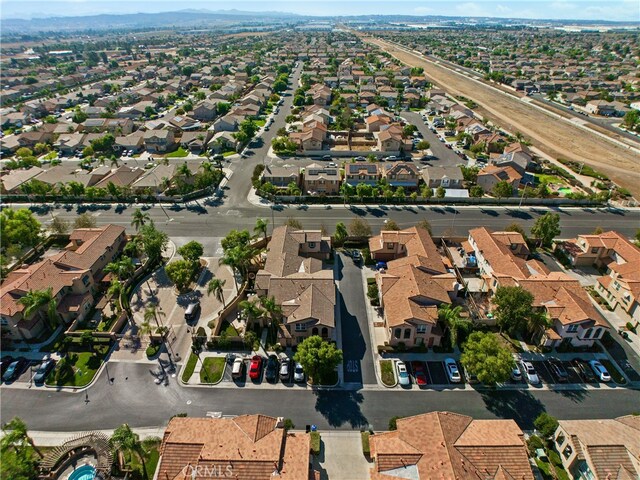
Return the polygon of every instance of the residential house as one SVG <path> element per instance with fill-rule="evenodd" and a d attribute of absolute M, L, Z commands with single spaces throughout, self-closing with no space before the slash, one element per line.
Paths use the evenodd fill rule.
<path fill-rule="evenodd" d="M 390 118 L 384 115 L 370 115 L 365 119 L 366 129 L 367 132 L 371 133 L 380 131 L 382 126 L 390 124 Z"/>
<path fill-rule="evenodd" d="M 208 100 L 204 100 L 196 105 L 191 113 L 191 117 L 197 120 L 204 121 L 209 121 L 213 120 L 216 116 L 216 103 Z"/>
<path fill-rule="evenodd" d="M 214 134 L 210 139 L 207 145 L 210 150 L 215 153 L 219 153 L 227 151 L 236 151 L 237 142 L 233 135 L 233 133 L 229 131 L 219 131 Z"/>
<path fill-rule="evenodd" d="M 180 140 L 180 145 L 185 149 L 197 154 L 204 152 L 208 143 L 212 136 L 212 132 L 208 130 L 203 131 L 192 131 L 184 132 Z"/>
<path fill-rule="evenodd" d="M 636 479 L 640 477 L 640 417 L 631 415 L 610 419 L 586 420 L 559 420 L 559 424 L 553 436 L 554 447 L 558 452 L 564 468 L 573 479 L 580 480 L 587 480 Z"/>
<path fill-rule="evenodd" d="M 230 113 L 226 115 L 217 119 L 214 123 L 213 127 L 215 132 L 226 131 L 232 132 L 237 130 L 240 123 L 243 119 Z"/>
<path fill-rule="evenodd" d="M 312 467 L 310 452 L 311 446 L 309 433 L 290 433 L 285 430 L 282 419 L 261 415 L 241 415 L 236 417 L 212 418 L 172 417 L 165 431 L 161 443 L 156 478 L 164 480 L 189 480 L 200 477 L 219 478 L 233 478 L 239 480 L 271 480 L 275 478 L 283 480 L 313 480 L 317 478 Z"/>
<path fill-rule="evenodd" d="M 135 153 L 139 152 L 144 148 L 145 144 L 145 132 L 139 130 L 126 136 L 120 136 L 116 137 L 113 147 L 114 151 L 130 150 Z"/>
<path fill-rule="evenodd" d="M 401 133 L 399 133 L 392 129 L 386 129 L 376 134 L 377 138 L 377 147 L 379 151 L 383 152 L 387 152 L 390 154 L 399 154 L 404 144 L 403 138 Z"/>
<path fill-rule="evenodd" d="M 336 167 L 330 167 L 316 163 L 308 165 L 305 169 L 303 182 L 304 191 L 312 195 L 316 194 L 323 195 L 334 195 L 339 193 L 341 180 L 340 170 Z"/>
<path fill-rule="evenodd" d="M 535 478 L 531 469 L 523 432 L 513 419 L 475 420 L 471 417 L 449 412 L 433 412 L 397 419 L 397 430 L 371 435 L 370 440 L 371 456 L 374 462 L 370 475 L 370 480 L 417 479 L 502 480 L 531 480 Z"/>
<path fill-rule="evenodd" d="M 446 270 L 442 257 L 427 230 L 415 227 L 399 231 L 384 231 L 369 240 L 369 248 L 372 259 L 387 262 L 387 270 L 376 274 L 380 303 L 384 311 L 384 326 L 388 344 L 394 346 L 401 344 L 408 348 L 423 345 L 428 347 L 439 346 L 443 333 L 437 322 L 439 305 L 451 303 L 457 292 L 456 276 Z"/>
<path fill-rule="evenodd" d="M 577 239 L 567 241 L 560 244 L 556 247 L 562 249 L 568 256 L 573 266 L 594 266 L 600 269 L 606 269 L 606 274 L 599 277 L 594 288 L 607 302 L 612 309 L 621 310 L 635 321 L 640 321 L 640 248 L 614 230 L 600 234 L 590 235 L 579 235 Z"/>
<path fill-rule="evenodd" d="M 587 103 L 585 107 L 586 111 L 592 114 L 603 116 L 614 116 L 616 113 L 616 106 L 611 103 L 604 100 L 592 100 Z"/>
<path fill-rule="evenodd" d="M 380 169 L 378 163 L 358 162 L 353 163 L 347 163 L 345 167 L 345 179 L 346 183 L 352 186 L 355 186 L 359 184 L 376 185 L 380 178 Z"/>
<path fill-rule="evenodd" d="M 198 129 L 201 127 L 201 122 L 190 117 L 183 115 L 177 115 L 172 117 L 165 117 L 165 120 L 168 120 L 169 124 L 174 127 L 180 130 L 185 131 L 190 131 Z"/>
<path fill-rule="evenodd" d="M 381 168 L 381 174 L 382 178 L 386 179 L 389 185 L 393 187 L 402 187 L 410 189 L 417 189 L 421 177 L 417 168 L 412 162 L 395 162 L 391 164 L 384 164 Z"/>
<path fill-rule="evenodd" d="M 60 135 L 53 145 L 61 154 L 68 155 L 73 155 L 78 149 L 82 149 L 84 137 L 87 135 L 83 133 L 73 133 L 69 134 L 64 134 Z"/>
<path fill-rule="evenodd" d="M 301 132 L 293 132 L 289 134 L 289 139 L 297 143 L 300 150 L 307 152 L 314 151 L 321 151 L 323 143 L 326 139 L 327 131 L 326 127 L 322 124 L 316 123 L 314 127 L 307 127 Z"/>
<path fill-rule="evenodd" d="M 135 179 L 131 185 L 134 192 L 159 194 L 168 188 L 172 179 L 174 178 L 177 168 L 177 164 L 170 164 L 168 165 L 160 164 L 145 173 L 143 173 Z"/>
<path fill-rule="evenodd" d="M 144 169 L 136 167 L 133 168 L 126 165 L 121 165 L 115 169 L 95 184 L 96 188 L 107 188 L 110 183 L 118 187 L 129 187 L 141 176 L 145 173 Z"/>
<path fill-rule="evenodd" d="M 458 167 L 427 167 L 422 170 L 422 177 L 426 185 L 431 188 L 435 188 L 442 187 L 446 189 L 459 189 L 463 187 L 463 177 L 461 169 Z"/>
<path fill-rule="evenodd" d="M 297 230 L 288 226 L 281 226 L 274 229 L 269 243 L 264 266 L 256 275 L 255 284 L 256 296 L 274 297 L 277 303 L 282 309 L 282 320 L 279 327 L 278 340 L 283 346 L 294 346 L 313 334 L 328 339 L 334 339 L 336 300 L 334 278 L 334 269 L 330 266 L 325 267 L 322 262 L 330 257 L 331 249 L 331 237 L 323 237 L 319 230 Z"/>
<path fill-rule="evenodd" d="M 94 296 L 99 289 L 98 285 L 102 280 L 104 267 L 118 256 L 126 240 L 124 226 L 107 225 L 97 228 L 84 228 L 74 230 L 69 237 L 70 243 L 61 251 L 34 264 L 21 267 L 11 272 L 0 286 L 0 325 L 3 338 L 14 340 L 24 340 L 35 339 L 46 330 L 47 318 L 46 306 L 26 318 L 22 315 L 25 308 L 18 300 L 31 291 L 51 289 L 57 304 L 57 312 L 61 319 L 67 324 L 74 320 L 82 320 L 94 304 Z"/>
<path fill-rule="evenodd" d="M 477 184 L 482 187 L 485 192 L 491 192 L 498 183 L 505 181 L 511 185 L 514 194 L 517 190 L 522 177 L 512 166 L 505 166 L 487 165 L 478 172 L 477 179 Z"/>
<path fill-rule="evenodd" d="M 165 153 L 174 149 L 175 145 L 175 141 L 174 132 L 169 129 L 165 129 L 161 130 L 149 130 L 144 133 L 144 142 L 146 150 L 151 153 Z"/>
<path fill-rule="evenodd" d="M 21 187 L 45 171 L 42 168 L 33 166 L 28 169 L 19 169 L 11 170 L 6 173 L 3 173 L 0 177 L 0 184 L 1 188 L 0 193 L 5 194 L 17 194 L 21 193 Z"/>
<path fill-rule="evenodd" d="M 283 167 L 273 166 L 266 166 L 262 174 L 262 181 L 271 183 L 273 185 L 278 188 L 286 188 L 293 182 L 296 186 L 300 186 L 300 177 L 301 179 L 299 168 L 294 166 Z"/>

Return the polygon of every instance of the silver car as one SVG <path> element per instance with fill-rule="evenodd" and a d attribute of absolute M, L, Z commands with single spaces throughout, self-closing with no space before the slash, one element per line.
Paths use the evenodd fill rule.
<path fill-rule="evenodd" d="M 396 366 L 398 378 L 398 381 L 401 386 L 406 386 L 410 385 L 410 380 L 409 376 L 408 371 L 404 362 L 400 361 L 398 361 Z"/>
<path fill-rule="evenodd" d="M 521 365 L 526 379 L 531 385 L 540 385 L 540 380 L 531 362 L 522 361 Z"/>
<path fill-rule="evenodd" d="M 296 362 L 294 370 L 294 382 L 304 382 L 305 378 L 305 375 L 304 370 L 301 364 Z"/>

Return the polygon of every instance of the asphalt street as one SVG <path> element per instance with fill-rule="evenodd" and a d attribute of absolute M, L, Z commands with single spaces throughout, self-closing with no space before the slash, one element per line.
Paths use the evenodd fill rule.
<path fill-rule="evenodd" d="M 447 410 L 482 418 L 512 418 L 524 428 L 530 428 L 533 420 L 543 410 L 556 417 L 566 419 L 589 418 L 612 418 L 640 410 L 640 396 L 636 390 L 534 391 L 376 391 L 372 390 L 348 391 L 257 390 L 245 391 L 241 388 L 187 388 L 179 386 L 173 378 L 167 387 L 155 385 L 148 370 L 156 368 L 152 365 L 121 363 L 110 363 L 87 393 L 56 392 L 46 388 L 34 388 L 27 397 L 24 390 L 3 388 L 0 403 L 3 418 L 8 419 L 18 416 L 24 419 L 30 429 L 48 431 L 69 431 L 114 428 L 125 422 L 134 427 L 165 425 L 171 416 L 178 413 L 186 413 L 190 416 L 204 416 L 209 412 L 219 412 L 228 415 L 260 412 L 264 414 L 291 418 L 298 429 L 308 424 L 316 424 L 321 429 L 335 428 L 348 429 L 371 425 L 376 430 L 386 430 L 389 418 L 395 415 L 405 416 L 437 410 Z M 111 385 L 109 378 L 115 379 Z"/>
<path fill-rule="evenodd" d="M 361 267 L 355 264 L 352 259 L 343 254 L 337 254 L 336 258 L 337 278 L 338 283 L 341 320 L 344 380 L 347 383 L 370 384 L 377 384 L 373 361 L 365 294 L 363 290 Z"/>
<path fill-rule="evenodd" d="M 404 111 L 399 115 L 404 118 L 410 123 L 416 126 L 424 139 L 430 143 L 430 149 L 435 159 L 423 164 L 431 166 L 450 167 L 462 164 L 467 165 L 467 160 L 462 158 L 452 150 L 446 147 L 438 135 L 432 132 L 422 119 L 422 117 L 419 113 L 410 111 Z"/>

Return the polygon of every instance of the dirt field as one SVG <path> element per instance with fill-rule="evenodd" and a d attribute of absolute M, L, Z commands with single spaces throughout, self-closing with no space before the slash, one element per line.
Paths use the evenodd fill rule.
<path fill-rule="evenodd" d="M 470 79 L 459 75 L 430 61 L 426 61 L 414 54 L 399 50 L 392 45 L 377 39 L 365 38 L 368 42 L 378 45 L 407 65 L 425 68 L 425 75 L 452 95 L 461 95 L 473 100 L 480 106 L 476 111 L 487 119 L 511 132 L 520 131 L 538 148 L 549 155 L 583 162 L 606 174 L 617 183 L 631 191 L 636 198 L 640 198 L 640 155 L 572 125 L 563 120 L 551 116 L 513 97 L 497 92 Z"/>

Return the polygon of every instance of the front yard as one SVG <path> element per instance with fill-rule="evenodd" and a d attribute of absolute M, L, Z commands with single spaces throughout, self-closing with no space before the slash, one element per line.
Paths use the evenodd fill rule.
<path fill-rule="evenodd" d="M 50 386 L 62 386 L 83 387 L 89 384 L 93 379 L 101 365 L 104 358 L 108 350 L 108 347 L 102 347 L 96 352 L 68 352 L 66 356 L 61 359 L 47 377 L 46 384 Z"/>
<path fill-rule="evenodd" d="M 188 156 L 189 152 L 180 146 L 178 149 L 172 152 L 165 155 L 166 158 L 183 158 Z"/>

